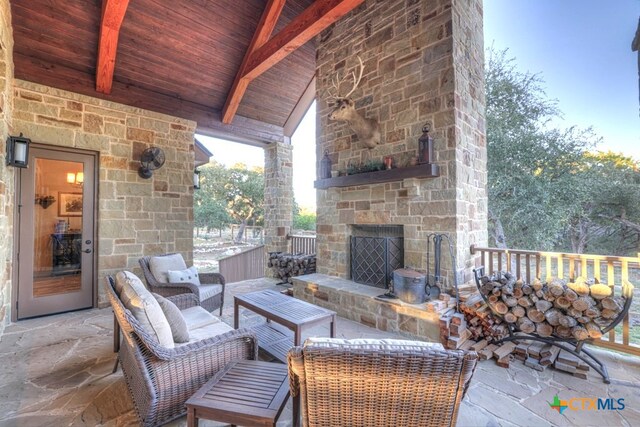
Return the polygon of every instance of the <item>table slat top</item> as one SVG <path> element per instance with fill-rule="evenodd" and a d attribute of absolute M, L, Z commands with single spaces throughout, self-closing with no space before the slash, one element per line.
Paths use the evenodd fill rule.
<path fill-rule="evenodd" d="M 235 296 L 235 299 L 243 306 L 252 309 L 258 313 L 265 311 L 272 315 L 274 320 L 286 321 L 291 323 L 300 325 L 320 319 L 335 316 L 335 312 L 282 294 L 276 291 L 270 290 L 263 290 Z"/>

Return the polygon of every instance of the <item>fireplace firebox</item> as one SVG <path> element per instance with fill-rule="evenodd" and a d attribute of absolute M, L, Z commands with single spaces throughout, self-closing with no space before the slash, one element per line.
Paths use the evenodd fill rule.
<path fill-rule="evenodd" d="M 351 279 L 355 282 L 385 289 L 388 288 L 394 270 L 404 267 L 404 249 L 403 226 L 397 225 L 365 226 L 353 225 L 350 240 L 350 266 Z"/>

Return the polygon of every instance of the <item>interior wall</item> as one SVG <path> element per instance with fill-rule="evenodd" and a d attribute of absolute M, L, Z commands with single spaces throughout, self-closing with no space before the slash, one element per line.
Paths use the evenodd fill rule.
<path fill-rule="evenodd" d="M 0 288 L 0 340 L 6 324 L 10 321 L 11 288 L 13 219 L 14 181 L 14 169 L 6 166 L 6 138 L 10 133 L 12 116 L 13 98 L 13 38 L 9 0 L 0 0 L 0 237 Z"/>
<path fill-rule="evenodd" d="M 192 263 L 193 243 L 193 200 L 194 132 L 197 123 L 20 80 L 15 80 L 13 133 L 21 132 L 34 142 L 56 146 L 82 149 L 99 152 L 98 215 L 98 253 L 99 305 L 106 305 L 107 301 L 101 286 L 105 275 L 114 274 L 123 269 L 127 269 L 141 276 L 138 260 L 141 256 L 177 252 L 182 253 L 188 263 Z M 160 147 L 165 153 L 166 161 L 163 167 L 155 171 L 151 179 L 143 179 L 138 176 L 139 159 L 143 150 L 152 146 Z"/>

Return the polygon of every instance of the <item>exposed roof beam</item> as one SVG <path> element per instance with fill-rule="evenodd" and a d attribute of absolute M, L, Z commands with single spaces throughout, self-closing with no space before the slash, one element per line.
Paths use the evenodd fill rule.
<path fill-rule="evenodd" d="M 102 5 L 102 15 L 99 40 L 97 65 L 96 70 L 96 91 L 106 94 L 110 94 L 112 87 L 119 32 L 130 0 L 103 0 Z"/>
<path fill-rule="evenodd" d="M 269 40 L 284 6 L 287 0 L 270 0 L 266 6 L 251 42 L 246 52 L 238 73 L 237 74 L 227 99 L 223 108 L 223 123 L 230 123 L 238 108 L 241 100 L 250 82 L 250 79 L 243 77 L 247 65 L 254 52 Z"/>
<path fill-rule="evenodd" d="M 306 9 L 272 38 L 248 56 L 246 65 L 241 68 L 236 79 L 246 82 L 244 89 L 253 80 L 310 40 L 322 31 L 359 5 L 365 0 L 317 0 Z M 225 108 L 224 122 L 229 123 L 233 118 L 233 114 L 227 114 Z M 239 106 L 240 99 L 236 99 Z"/>

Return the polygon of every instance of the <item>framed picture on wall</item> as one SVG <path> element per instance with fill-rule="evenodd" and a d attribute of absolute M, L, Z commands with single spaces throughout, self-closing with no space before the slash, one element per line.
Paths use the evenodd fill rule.
<path fill-rule="evenodd" d="M 59 192 L 59 196 L 58 213 L 59 216 L 76 217 L 82 216 L 83 198 L 82 193 L 71 193 Z"/>

